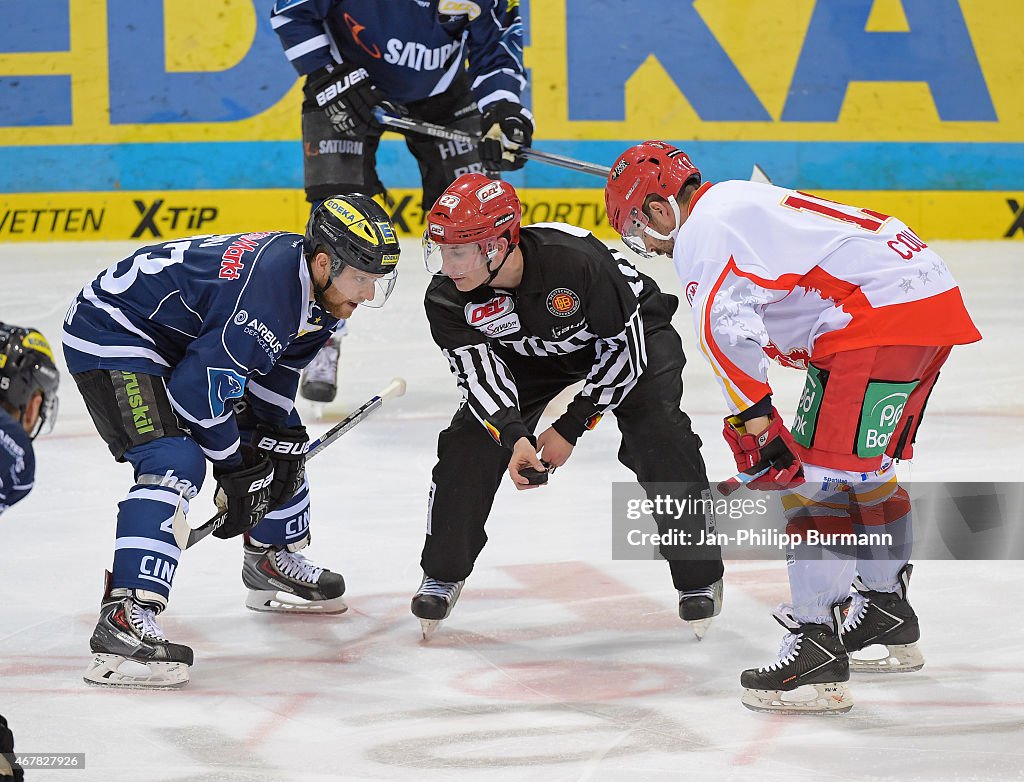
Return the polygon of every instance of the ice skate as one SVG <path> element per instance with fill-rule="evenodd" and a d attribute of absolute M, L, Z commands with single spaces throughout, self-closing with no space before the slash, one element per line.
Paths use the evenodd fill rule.
<path fill-rule="evenodd" d="M 316 420 L 322 418 L 324 405 L 333 401 L 337 394 L 337 375 L 342 334 L 336 332 L 324 345 L 303 372 L 300 387 L 300 393 L 302 397 L 314 403 L 313 410 Z"/>
<path fill-rule="evenodd" d="M 897 590 L 893 592 L 880 592 L 867 589 L 858 577 L 854 582 L 855 592 L 843 606 L 844 620 L 841 638 L 849 654 L 851 670 L 855 672 L 880 673 L 910 672 L 920 670 L 924 664 L 924 658 L 917 645 L 920 635 L 918 619 L 906 596 L 913 566 L 907 563 L 899 572 Z"/>
<path fill-rule="evenodd" d="M 721 611 L 723 600 L 723 581 L 720 579 L 708 587 L 692 590 L 678 590 L 678 609 L 680 618 L 687 622 L 695 634 L 698 640 L 702 640 L 714 617 L 718 616 Z"/>
<path fill-rule="evenodd" d="M 447 619 L 459 597 L 465 581 L 451 582 L 440 581 L 425 575 L 417 592 L 412 598 L 411 607 L 412 613 L 420 619 L 423 640 L 429 640 L 436 630 L 442 620 Z"/>
<path fill-rule="evenodd" d="M 264 546 L 245 535 L 242 580 L 248 590 L 246 606 L 254 611 L 298 613 L 339 614 L 348 610 L 342 596 L 346 590 L 343 576 L 313 564 L 301 554 L 284 547 Z M 307 542 L 307 538 L 290 548 L 301 548 Z"/>
<path fill-rule="evenodd" d="M 848 712 L 854 704 L 846 683 L 850 676 L 848 656 L 837 631 L 842 616 L 839 605 L 833 607 L 833 619 L 829 624 L 799 623 L 790 613 L 779 610 L 773 614 L 788 632 L 783 638 L 777 661 L 766 667 L 745 670 L 741 675 L 741 684 L 745 689 L 742 699 L 744 706 L 755 711 L 795 714 L 831 714 Z"/>
<path fill-rule="evenodd" d="M 108 589 L 102 602 L 99 620 L 90 641 L 93 659 L 83 678 L 87 684 L 133 688 L 168 689 L 184 687 L 189 681 L 189 668 L 193 662 L 193 651 L 189 646 L 168 642 L 155 617 L 166 605 L 166 601 L 161 595 L 144 590 Z"/>

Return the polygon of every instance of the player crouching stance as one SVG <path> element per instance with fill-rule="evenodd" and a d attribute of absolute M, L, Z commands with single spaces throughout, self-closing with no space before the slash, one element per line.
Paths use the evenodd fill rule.
<path fill-rule="evenodd" d="M 684 357 L 680 340 L 669 322 L 679 302 L 585 230 L 558 222 L 520 228 L 522 209 L 512 185 L 467 173 L 454 182 L 429 210 L 424 240 L 427 269 L 438 276 L 427 288 L 425 307 L 433 338 L 448 361 L 466 402 L 438 438 L 438 461 L 433 470 L 427 533 L 422 555 L 423 581 L 412 601 L 412 612 L 421 619 L 426 638 L 450 613 L 486 541 L 484 526 L 505 469 L 518 489 L 530 488 L 567 462 L 579 437 L 613 409 L 623 438 L 618 457 L 646 487 L 658 482 L 680 483 L 696 500 L 709 495 L 706 471 L 689 419 L 680 409 Z M 693 547 L 686 553 L 664 546 L 683 619 L 693 622 L 699 637 L 721 606 L 722 561 L 718 547 Z M 535 439 L 532 434 L 547 403 L 578 380 L 585 383 L 564 414 Z M 699 511 L 677 519 L 656 516 L 660 531 L 685 530 L 698 541 L 707 521 Z"/>
<path fill-rule="evenodd" d="M 67 313 L 63 336 L 66 360 L 97 429 L 117 461 L 133 465 L 136 483 L 119 506 L 114 559 L 91 644 L 94 659 L 84 677 L 88 683 L 135 687 L 179 687 L 188 683 L 193 651 L 164 637 L 156 617 L 166 606 L 181 552 L 172 534 L 175 512 L 185 512 L 202 485 L 209 459 L 218 485 L 217 502 L 229 514 L 217 537 L 244 535 L 242 580 L 248 589 L 247 606 L 256 611 L 344 612 L 343 576 L 313 564 L 298 552 L 309 543 L 309 493 L 304 471 L 309 439 L 293 406 L 301 370 L 329 338 L 335 326 L 361 305 L 381 306 L 393 287 L 400 248 L 385 211 L 366 196 L 330 198 L 313 212 L 304 236 L 281 232 L 193 237 L 144 248 L 106 270 L 80 292 Z"/>
<path fill-rule="evenodd" d="M 886 656 L 872 660 L 853 658 L 853 669 L 894 672 L 921 668 L 918 619 L 907 599 L 911 519 L 909 497 L 896 481 L 894 460 L 909 459 L 927 399 L 952 346 L 980 340 L 948 268 L 906 225 L 893 217 L 766 184 L 736 181 L 702 185 L 699 171 L 682 151 L 659 141 L 629 148 L 614 165 L 605 189 L 608 219 L 630 247 L 644 255 L 671 254 L 691 304 L 699 342 L 722 387 L 731 410 L 723 433 L 752 488 L 781 489 L 788 533 L 886 530 L 897 543 L 895 550 L 824 548 L 801 543 L 787 552 L 793 605 L 781 607 L 775 616 L 787 631 L 776 663 L 742 672 L 743 704 L 758 711 L 843 712 L 853 706 L 847 688 L 853 654 L 875 644 L 886 645 Z M 772 403 L 766 356 L 808 372 L 792 430 L 786 429 Z"/>

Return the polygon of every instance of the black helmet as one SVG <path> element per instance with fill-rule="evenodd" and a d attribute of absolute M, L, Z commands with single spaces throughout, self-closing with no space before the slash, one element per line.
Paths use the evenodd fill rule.
<path fill-rule="evenodd" d="M 18 410 L 21 418 L 23 418 L 26 407 L 37 392 L 42 394 L 43 402 L 38 420 L 29 436 L 34 438 L 46 427 L 46 431 L 51 430 L 56 419 L 58 403 L 57 391 L 59 383 L 59 374 L 48 342 L 39 331 L 0 323 L 0 402 Z"/>
<path fill-rule="evenodd" d="M 385 210 L 369 197 L 361 194 L 330 197 L 314 209 L 307 224 L 304 241 L 304 251 L 307 259 L 311 261 L 317 246 L 324 246 L 332 257 L 331 280 L 340 273 L 344 264 L 372 274 L 390 274 L 396 271 L 401 248 L 393 225 Z"/>

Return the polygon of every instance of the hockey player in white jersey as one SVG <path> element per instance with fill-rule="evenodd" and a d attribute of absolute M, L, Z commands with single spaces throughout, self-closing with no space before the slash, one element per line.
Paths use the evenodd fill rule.
<path fill-rule="evenodd" d="M 132 463 L 136 483 L 119 504 L 114 559 L 91 644 L 94 657 L 84 679 L 91 684 L 140 687 L 180 687 L 187 683 L 194 655 L 189 647 L 166 640 L 156 618 L 166 606 L 181 552 L 174 540 L 172 522 L 176 512 L 186 512 L 205 479 L 206 461 L 212 461 L 218 501 L 228 519 L 213 535 L 225 538 L 244 534 L 242 580 L 248 590 L 247 607 L 260 611 L 335 613 L 345 611 L 343 576 L 313 564 L 299 551 L 309 543 L 309 496 L 304 464 L 310 441 L 293 407 L 300 372 L 326 340 L 340 318 L 349 318 L 360 305 L 383 305 L 394 283 L 400 247 L 385 211 L 367 196 L 353 195 L 328 199 L 312 213 L 304 236 L 281 232 L 193 237 L 144 248 L 112 266 L 83 288 L 70 307 L 64 326 L 63 343 L 68 364 L 97 429 L 117 461 Z"/>
<path fill-rule="evenodd" d="M 910 457 L 927 400 L 951 347 L 981 339 L 945 263 L 907 225 L 887 215 L 767 184 L 736 181 L 702 184 L 700 172 L 680 149 L 656 140 L 629 148 L 612 167 L 605 189 L 608 218 L 628 246 L 643 255 L 671 255 L 690 302 L 699 343 L 722 388 L 730 411 L 723 432 L 745 481 L 753 488 L 780 489 L 789 532 L 887 529 L 907 542 L 896 556 L 858 550 L 855 556 L 798 547 L 788 553 L 792 604 L 780 607 L 775 616 L 787 631 L 776 663 L 742 672 L 743 704 L 756 711 L 847 712 L 853 703 L 846 684 L 852 669 L 880 672 L 914 671 L 922 667 L 917 616 L 907 599 L 911 511 L 908 494 L 897 483 L 893 462 Z M 787 429 L 773 406 L 767 358 L 808 372 L 794 424 Z M 878 643 L 886 647 L 883 657 L 867 658 L 854 654 Z"/>

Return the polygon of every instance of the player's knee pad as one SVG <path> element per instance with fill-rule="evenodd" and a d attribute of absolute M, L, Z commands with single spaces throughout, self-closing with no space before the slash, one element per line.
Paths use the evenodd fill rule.
<path fill-rule="evenodd" d="M 135 467 L 136 481 L 143 485 L 157 485 L 173 489 L 183 494 L 187 500 L 194 498 L 202 487 L 206 473 L 206 458 L 198 444 L 189 437 L 164 437 L 130 449 L 125 454 L 125 459 Z"/>

